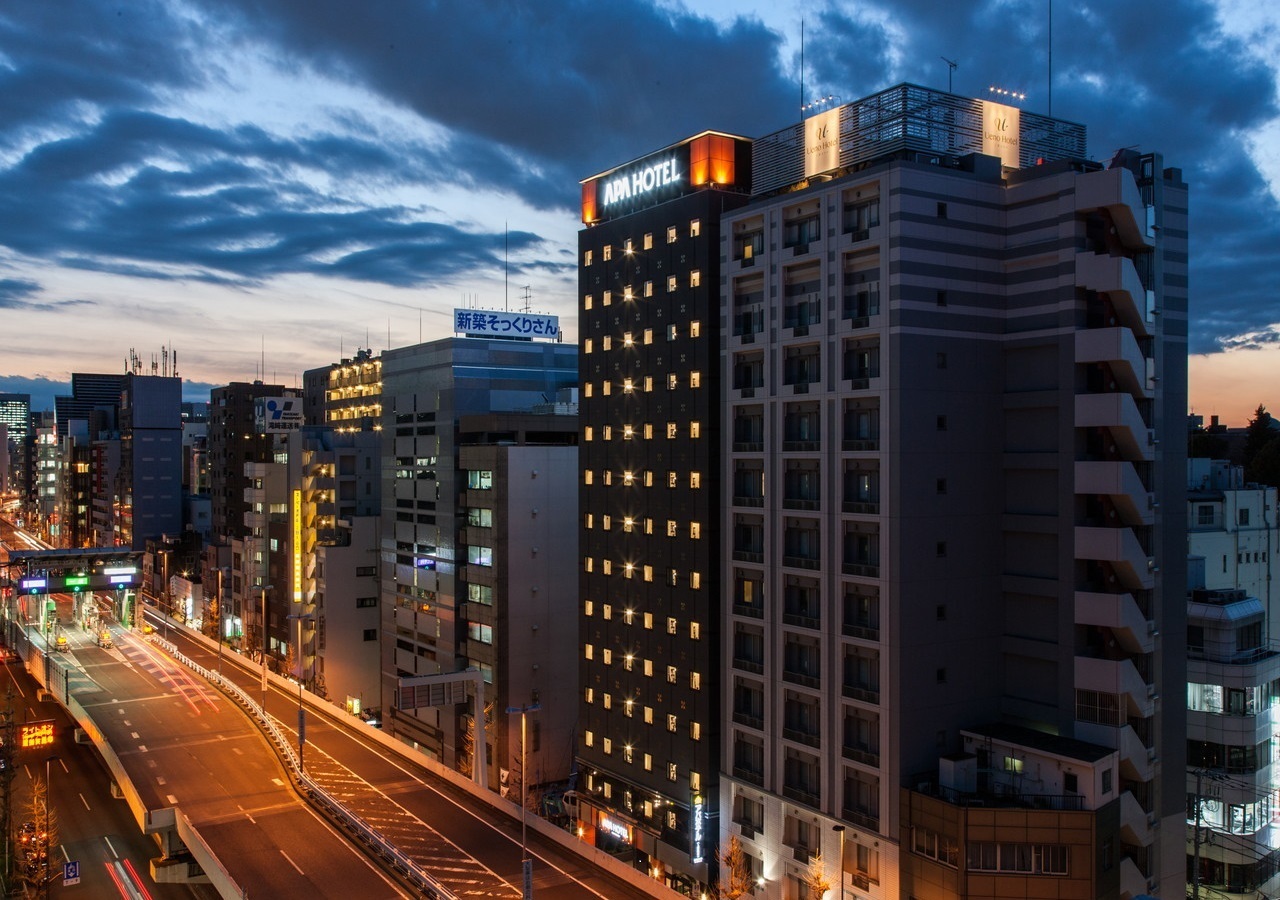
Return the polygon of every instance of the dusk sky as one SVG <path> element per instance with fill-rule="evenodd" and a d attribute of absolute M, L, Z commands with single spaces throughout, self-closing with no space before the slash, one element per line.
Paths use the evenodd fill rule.
<path fill-rule="evenodd" d="M 523 307 L 559 314 L 568 340 L 577 340 L 575 302 L 579 180 L 706 129 L 759 137 L 797 119 L 800 100 L 800 18 L 805 17 L 804 92 L 808 99 L 834 94 L 846 103 L 901 81 L 947 88 L 946 56 L 958 62 L 954 91 L 980 97 L 992 84 L 1027 92 L 1024 109 L 1049 113 L 1048 0 L 866 0 L 806 3 L 544 0 L 511 3 L 320 0 L 221 0 L 217 3 L 6 0 L 0 7 L 0 391 L 30 391 L 35 407 L 51 406 L 73 371 L 122 372 L 133 347 L 148 370 L 164 345 L 176 349 L 187 400 L 207 399 L 210 385 L 259 377 L 300 385 L 302 372 L 366 345 L 376 351 L 449 335 L 454 306 Z M 1191 186 L 1191 395 L 1194 411 L 1241 425 L 1260 401 L 1280 413 L 1280 4 L 1239 0 L 1085 0 L 1053 4 L 1052 115 L 1087 125 L 1090 155 L 1105 162 L 1121 146 L 1160 151 Z"/>

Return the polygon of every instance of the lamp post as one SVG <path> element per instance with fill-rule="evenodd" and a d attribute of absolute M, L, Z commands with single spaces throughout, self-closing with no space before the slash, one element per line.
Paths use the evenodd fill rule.
<path fill-rule="evenodd" d="M 45 759 L 46 765 L 45 798 L 43 806 L 44 822 L 39 839 L 43 841 L 45 854 L 45 863 L 42 880 L 43 895 L 47 898 L 50 881 L 50 869 L 53 864 L 50 843 L 52 838 L 50 825 L 51 783 L 51 763 L 61 758 L 55 754 L 51 754 Z"/>
<path fill-rule="evenodd" d="M 844 900 L 845 894 L 845 827 L 842 823 L 833 826 L 832 830 L 838 834 L 839 838 L 839 865 L 840 893 L 840 900 Z"/>
<path fill-rule="evenodd" d="M 304 620 L 314 620 L 315 616 L 313 613 L 288 614 L 287 619 L 295 619 L 298 623 L 298 646 L 296 659 L 298 663 L 298 721 L 297 725 L 299 772 L 304 773 L 305 716 L 303 701 L 303 683 L 304 673 L 302 629 Z"/>
<path fill-rule="evenodd" d="M 224 610 L 223 581 L 227 567 L 217 567 L 218 588 L 216 598 L 216 620 L 215 625 L 217 645 L 217 671 L 220 679 L 221 673 Z"/>
<path fill-rule="evenodd" d="M 527 779 L 526 754 L 527 713 L 541 711 L 540 702 L 505 709 L 508 714 L 520 713 L 521 719 L 521 839 L 523 886 L 522 900 L 532 900 L 533 893 L 532 884 L 532 861 L 529 857 L 527 849 Z M 477 760 L 475 765 L 483 765 L 485 760 Z M 483 721 L 476 723 L 480 729 L 484 727 Z"/>
<path fill-rule="evenodd" d="M 263 715 L 266 716 L 268 642 L 267 619 L 267 594 L 273 589 L 273 585 L 263 585 L 256 588 L 261 594 L 261 613 L 260 626 L 262 633 L 261 682 L 262 707 Z"/>

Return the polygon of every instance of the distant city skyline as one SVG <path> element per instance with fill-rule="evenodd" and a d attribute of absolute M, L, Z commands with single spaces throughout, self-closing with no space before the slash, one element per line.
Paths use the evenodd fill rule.
<path fill-rule="evenodd" d="M 118 5 L 15 0 L 0 10 L 0 198 L 0 327 L 9 338 L 0 357 L 0 391 L 30 392 L 38 409 L 66 387 L 71 371 L 122 372 L 131 347 L 147 362 L 166 345 L 178 353 L 186 400 L 202 400 L 210 386 L 258 377 L 300 387 L 302 372 L 368 346 L 376 352 L 449 335 L 454 306 L 523 307 L 559 314 L 567 341 L 576 341 L 575 260 L 579 182 L 644 147 L 657 148 L 708 128 L 757 137 L 798 116 L 801 101 L 834 95 L 845 102 L 903 80 L 981 97 L 995 84 L 1026 92 L 1025 108 L 1088 124 L 1090 156 L 1105 162 L 1119 146 L 1156 147 L 1191 187 L 1191 405 L 1195 412 L 1242 425 L 1280 373 L 1280 310 L 1272 274 L 1280 267 L 1280 11 L 1217 0 L 1148 0 L 1100 12 L 1059 3 L 1053 11 L 1053 85 L 1048 90 L 1048 11 L 1040 3 L 823 1 L 806 7 L 803 67 L 798 10 L 765 3 L 558 0 L 517 15 L 460 5 L 377 5 L 356 10 L 340 0 L 234 0 L 216 7 L 171 0 Z"/>

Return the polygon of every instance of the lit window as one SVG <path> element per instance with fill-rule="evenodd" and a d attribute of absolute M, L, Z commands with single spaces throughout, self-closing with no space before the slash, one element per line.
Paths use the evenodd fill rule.
<path fill-rule="evenodd" d="M 589 687 L 585 689 L 584 699 L 586 703 L 590 704 L 594 703 L 594 689 Z"/>
<path fill-rule="evenodd" d="M 631 301 L 634 299 L 632 285 L 626 285 L 623 290 L 624 296 L 624 301 Z"/>
<path fill-rule="evenodd" d="M 607 709 L 611 709 L 611 694 L 607 692 L 602 695 L 602 704 L 603 708 Z"/>
<path fill-rule="evenodd" d="M 696 439 L 700 438 L 700 422 L 696 421 L 690 423 L 690 439 Z"/>
<path fill-rule="evenodd" d="M 611 755 L 612 751 L 612 741 L 609 737 L 602 738 L 602 748 L 605 755 Z"/>
<path fill-rule="evenodd" d="M 612 574 L 612 561 L 608 559 L 604 559 L 602 562 L 602 574 L 607 576 Z"/>
<path fill-rule="evenodd" d="M 612 470 L 605 470 L 603 473 L 603 481 L 606 486 L 610 486 L 612 483 Z"/>
<path fill-rule="evenodd" d="M 651 565 L 643 565 L 643 579 L 647 582 L 652 582 L 653 578 L 653 570 Z"/>
<path fill-rule="evenodd" d="M 594 733 L 588 730 L 584 732 L 584 742 L 585 746 L 590 747 L 594 747 Z"/>
<path fill-rule="evenodd" d="M 651 440 L 653 437 L 653 428 L 652 423 L 645 423 L 643 427 L 643 435 L 646 440 Z"/>
<path fill-rule="evenodd" d="M 610 306 L 612 301 L 612 294 L 611 290 L 605 290 L 602 294 L 602 305 L 606 307 Z"/>
<path fill-rule="evenodd" d="M 592 557 L 586 557 L 584 561 L 584 567 L 586 572 L 590 573 L 594 571 L 594 561 Z"/>
<path fill-rule="evenodd" d="M 592 266 L 593 260 L 593 250 L 586 250 L 584 253 L 584 261 L 583 263 L 584 267 Z"/>
<path fill-rule="evenodd" d="M 645 612 L 643 615 L 643 623 L 645 629 L 650 630 L 653 628 L 653 615 L 649 612 Z"/>
<path fill-rule="evenodd" d="M 667 633 L 674 635 L 678 633 L 678 623 L 676 618 L 672 617 L 667 617 Z"/>
<path fill-rule="evenodd" d="M 647 250 L 652 249 L 653 243 L 653 233 L 646 233 L 643 237 L 643 249 Z"/>
<path fill-rule="evenodd" d="M 652 677 L 653 671 L 653 661 L 647 658 L 644 662 L 644 668 L 643 666 L 644 675 L 648 677 Z"/>
<path fill-rule="evenodd" d="M 593 611 L 594 605 L 592 600 L 588 599 L 584 601 L 584 614 L 589 617 L 593 615 Z"/>
<path fill-rule="evenodd" d="M 632 717 L 634 708 L 634 699 L 627 699 L 624 703 L 624 714 L 628 717 Z"/>
<path fill-rule="evenodd" d="M 604 396 L 611 396 L 611 381 L 606 380 L 602 382 L 602 392 Z"/>
<path fill-rule="evenodd" d="M 650 328 L 646 328 L 643 333 L 642 343 L 647 345 L 652 344 L 653 338 L 653 330 Z"/>
<path fill-rule="evenodd" d="M 607 531 L 611 529 L 611 516 L 606 514 L 601 516 L 602 522 L 602 528 Z M 608 608 L 606 605 L 606 611 Z"/>
<path fill-rule="evenodd" d="M 611 336 L 604 336 L 602 339 L 602 350 L 607 351 L 611 350 L 612 342 Z"/>
<path fill-rule="evenodd" d="M 667 293 L 674 292 L 677 288 L 677 276 L 672 275 L 667 278 Z"/>
<path fill-rule="evenodd" d="M 691 522 L 689 528 L 689 538 L 696 540 L 701 538 L 700 522 Z"/>
<path fill-rule="evenodd" d="M 634 529 L 634 518 L 630 517 L 625 517 L 623 521 L 623 527 L 624 533 L 632 533 Z"/>
<path fill-rule="evenodd" d="M 653 535 L 653 519 L 650 517 L 646 517 L 644 520 L 644 533 L 647 535 Z"/>
<path fill-rule="evenodd" d="M 654 716 L 652 707 L 646 706 L 644 709 L 643 719 L 646 724 L 653 724 Z"/>
<path fill-rule="evenodd" d="M 594 649 L 592 644 L 586 644 L 584 647 L 584 658 L 591 661 L 594 657 Z"/>
<path fill-rule="evenodd" d="M 678 327 L 673 324 L 668 326 L 667 327 L 667 340 L 672 341 L 676 340 L 678 336 Z"/>
<path fill-rule="evenodd" d="M 701 590 L 701 579 L 700 572 L 694 571 L 690 573 L 690 588 L 696 590 Z"/>
<path fill-rule="evenodd" d="M 604 245 L 602 249 L 602 259 L 605 261 L 610 261 L 612 258 L 612 249 L 611 245 Z"/>
<path fill-rule="evenodd" d="M 645 470 L 644 475 L 644 487 L 653 487 L 653 470 Z M 651 426 L 647 426 L 646 431 L 646 437 L 652 437 Z M 646 533 L 652 533 L 650 531 Z"/>
<path fill-rule="evenodd" d="M 626 563 L 624 566 L 624 578 L 629 579 L 633 578 L 634 568 L 634 564 L 630 563 Z"/>
<path fill-rule="evenodd" d="M 690 639 L 695 640 L 700 640 L 700 623 L 696 621 L 692 621 L 690 624 Z"/>
<path fill-rule="evenodd" d="M 612 650 L 609 648 L 602 648 L 602 662 L 606 665 L 612 665 Z"/>
<path fill-rule="evenodd" d="M 700 489 L 700 472 L 690 472 L 690 489 Z"/>
<path fill-rule="evenodd" d="M 666 428 L 666 434 L 668 439 L 675 439 L 678 435 L 678 427 L 676 423 L 672 422 L 668 422 Z"/>
<path fill-rule="evenodd" d="M 584 485 L 593 485 L 593 470 L 588 469 L 584 471 Z"/>
<path fill-rule="evenodd" d="M 689 374 L 689 384 L 690 388 L 700 388 L 700 372 L 694 371 Z"/>
<path fill-rule="evenodd" d="M 701 281 L 700 270 L 692 270 L 690 273 L 690 286 L 695 288 L 700 286 Z"/>
<path fill-rule="evenodd" d="M 668 762 L 667 767 L 667 776 L 669 781 L 673 782 L 677 781 L 678 775 L 678 765 L 674 762 Z M 675 823 L 676 815 L 674 810 L 668 810 L 668 820 L 671 828 L 675 828 Z"/>
<path fill-rule="evenodd" d="M 589 354 L 593 353 L 593 340 L 589 338 L 585 338 L 583 344 L 583 350 L 584 354 Z"/>
<path fill-rule="evenodd" d="M 591 398 L 593 390 L 593 386 L 592 382 L 586 382 L 583 386 L 583 393 L 584 397 Z"/>
<path fill-rule="evenodd" d="M 678 679 L 678 670 L 676 666 L 667 666 L 667 679 L 668 683 L 676 683 Z"/>
<path fill-rule="evenodd" d="M 634 658 L 632 654 L 627 654 L 624 658 L 624 669 L 627 671 L 633 671 L 633 666 Z"/>
<path fill-rule="evenodd" d="M 695 670 L 690 672 L 690 688 L 693 690 L 701 690 L 701 673 Z"/>
<path fill-rule="evenodd" d="M 633 762 L 633 749 L 631 745 L 624 745 L 623 752 L 624 761 L 629 764 Z"/>
<path fill-rule="evenodd" d="M 585 513 L 585 525 L 586 529 L 592 529 L 594 526 L 594 515 L 591 513 Z"/>
<path fill-rule="evenodd" d="M 676 537 L 678 532 L 678 526 L 676 520 L 667 520 L 667 537 Z"/>
<path fill-rule="evenodd" d="M 624 440 L 629 440 L 633 439 L 634 433 L 633 427 L 629 425 L 624 426 L 624 431 L 623 436 Z M 625 478 L 624 480 L 625 484 L 630 482 L 625 482 Z"/>
<path fill-rule="evenodd" d="M 649 298 L 653 296 L 653 284 L 652 280 L 644 281 L 643 288 L 643 297 Z"/>
<path fill-rule="evenodd" d="M 678 473 L 669 470 L 667 479 L 669 488 L 676 488 L 678 485 Z"/>
<path fill-rule="evenodd" d="M 626 253 L 630 254 L 633 250 L 633 242 L 631 238 L 628 238 L 624 240 L 623 248 Z"/>
<path fill-rule="evenodd" d="M 695 741 L 700 741 L 701 737 L 701 726 L 699 722 L 690 722 L 690 738 Z M 691 773 L 691 788 L 697 789 L 697 786 L 692 784 L 692 779 L 698 773 Z"/>
<path fill-rule="evenodd" d="M 612 437 L 612 429 L 610 425 L 604 425 L 603 430 L 602 437 L 604 441 L 610 441 Z"/>
<path fill-rule="evenodd" d="M 623 616 L 625 623 L 629 625 L 633 623 L 634 614 L 634 610 L 630 608 L 626 608 L 624 612 Z"/>
<path fill-rule="evenodd" d="M 634 343 L 632 333 L 630 332 L 625 332 L 623 340 L 624 346 L 628 347 L 632 347 Z"/>
<path fill-rule="evenodd" d="M 651 375 L 647 375 L 643 377 L 643 388 L 644 392 L 651 392 L 653 389 L 653 380 Z"/>
<path fill-rule="evenodd" d="M 669 244 L 674 243 L 677 239 L 677 231 L 676 226 L 669 226 L 667 230 L 667 243 Z"/>
<path fill-rule="evenodd" d="M 700 321 L 694 321 L 690 323 L 690 337 L 696 338 L 700 336 Z"/>
<path fill-rule="evenodd" d="M 643 767 L 645 771 L 652 771 L 652 755 L 646 752 L 643 756 Z"/>
<path fill-rule="evenodd" d="M 630 487 L 634 481 L 634 473 L 630 471 L 624 471 L 623 476 L 623 484 Z M 628 519 L 628 523 L 632 520 Z"/>
<path fill-rule="evenodd" d="M 693 219 L 690 223 L 690 237 L 696 237 L 700 236 L 700 219 Z"/>
<path fill-rule="evenodd" d="M 583 305 L 585 310 L 589 310 L 592 309 L 593 303 L 593 298 L 591 294 L 584 295 L 584 300 Z"/>
<path fill-rule="evenodd" d="M 678 586 L 679 580 L 679 574 L 677 569 L 673 568 L 668 570 L 668 582 L 670 586 Z"/>
<path fill-rule="evenodd" d="M 674 714 L 668 714 L 667 719 L 667 730 L 674 733 L 678 727 L 678 717 Z"/>
<path fill-rule="evenodd" d="M 674 373 L 669 373 L 667 377 L 667 386 L 668 390 L 675 390 L 678 385 L 678 376 Z"/>

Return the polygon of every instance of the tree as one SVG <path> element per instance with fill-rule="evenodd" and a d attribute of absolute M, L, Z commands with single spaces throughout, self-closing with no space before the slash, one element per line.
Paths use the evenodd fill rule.
<path fill-rule="evenodd" d="M 811 857 L 809 867 L 802 877 L 803 883 L 809 888 L 811 900 L 821 900 L 832 887 L 832 883 L 827 874 L 821 851 Z"/>
<path fill-rule="evenodd" d="M 1247 477 L 1251 482 L 1280 488 L 1280 436 L 1276 436 L 1261 448 L 1253 458 L 1251 470 Z"/>
<path fill-rule="evenodd" d="M 61 871 L 53 867 L 53 848 L 60 846 L 57 814 L 50 804 L 48 787 L 45 781 L 37 776 L 33 782 L 29 811 L 30 821 L 34 823 L 35 830 L 21 848 L 22 880 L 40 896 L 48 897 L 48 888 L 53 879 L 61 875 Z"/>
<path fill-rule="evenodd" d="M 750 892 L 752 885 L 750 859 L 743 849 L 739 838 L 735 835 L 730 835 L 727 846 L 723 850 L 717 849 L 716 858 L 720 868 L 720 877 L 718 891 L 721 900 L 736 900 Z"/>
<path fill-rule="evenodd" d="M 1272 427 L 1272 417 L 1261 403 L 1257 408 L 1254 415 L 1247 424 L 1246 435 L 1242 456 L 1242 461 L 1248 479 L 1253 460 L 1266 444 L 1275 439 L 1279 434 Z"/>

